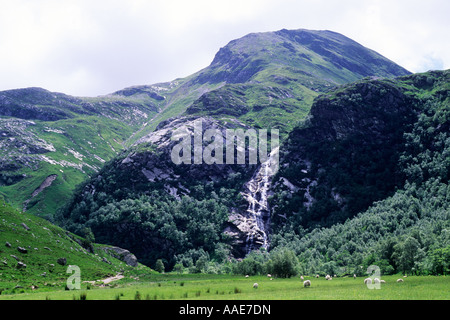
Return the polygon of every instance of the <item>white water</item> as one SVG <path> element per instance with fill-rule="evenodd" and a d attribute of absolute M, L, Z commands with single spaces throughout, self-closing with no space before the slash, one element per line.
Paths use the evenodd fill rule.
<path fill-rule="evenodd" d="M 278 162 L 274 162 L 273 157 L 269 157 L 267 161 L 261 164 L 260 168 L 256 172 L 250 181 L 246 185 L 246 189 L 243 195 L 249 203 L 247 211 L 248 216 L 249 230 L 247 231 L 246 248 L 246 252 L 248 253 L 255 249 L 262 247 L 268 249 L 269 245 L 268 232 L 268 227 L 270 220 L 270 210 L 268 202 L 268 193 L 270 186 L 271 178 L 274 176 L 278 169 Z"/>

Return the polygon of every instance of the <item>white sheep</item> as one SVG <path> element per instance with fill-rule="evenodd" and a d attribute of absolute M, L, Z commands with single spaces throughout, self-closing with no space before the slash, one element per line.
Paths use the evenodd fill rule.
<path fill-rule="evenodd" d="M 245 275 L 245 278 L 249 278 L 249 275 Z"/>
<path fill-rule="evenodd" d="M 273 276 L 271 274 L 267 274 L 267 277 L 270 278 Z"/>
<path fill-rule="evenodd" d="M 328 275 L 324 278 L 327 280 L 332 280 L 332 277 L 329 275 Z"/>
<path fill-rule="evenodd" d="M 254 283 L 253 286 L 253 288 L 257 289 L 258 287 L 258 283 Z"/>
<path fill-rule="evenodd" d="M 311 285 L 311 281 L 309 280 L 307 280 L 303 282 L 303 286 L 306 287 L 310 287 Z"/>
<path fill-rule="evenodd" d="M 367 278 L 364 280 L 364 284 L 372 284 L 372 279 L 371 278 Z"/>
<path fill-rule="evenodd" d="M 299 278 L 302 280 L 304 280 L 304 277 L 302 276 Z"/>
<path fill-rule="evenodd" d="M 378 278 L 374 278 L 374 282 L 375 284 L 379 284 L 380 283 L 380 279 Z"/>
<path fill-rule="evenodd" d="M 317 273 L 316 278 L 319 278 L 319 275 Z"/>
<path fill-rule="evenodd" d="M 354 273 L 353 278 L 356 279 L 356 274 L 355 275 Z"/>
<path fill-rule="evenodd" d="M 403 279 L 398 279 L 397 282 L 403 282 Z"/>

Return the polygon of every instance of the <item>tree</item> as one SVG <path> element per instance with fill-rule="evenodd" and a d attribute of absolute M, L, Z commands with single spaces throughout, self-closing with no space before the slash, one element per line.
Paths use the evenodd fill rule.
<path fill-rule="evenodd" d="M 400 270 L 404 272 L 411 271 L 415 264 L 415 258 L 418 252 L 420 245 L 418 241 L 414 238 L 409 236 L 405 240 L 405 241 L 398 244 L 394 246 L 394 250 L 393 257 L 395 261 Z"/>
<path fill-rule="evenodd" d="M 162 259 L 158 259 L 155 264 L 155 271 L 160 272 L 158 273 L 163 273 L 165 271 L 165 267 L 163 262 Z"/>
<path fill-rule="evenodd" d="M 271 258 L 267 264 L 267 271 L 273 274 L 278 277 L 285 278 L 289 278 L 289 277 L 297 275 L 298 271 L 299 264 L 298 259 L 294 252 L 291 249 L 284 248 L 273 251 L 271 254 Z"/>
<path fill-rule="evenodd" d="M 433 250 L 430 254 L 431 258 L 431 270 L 433 274 L 449 274 L 450 272 L 450 245 L 446 247 Z"/>

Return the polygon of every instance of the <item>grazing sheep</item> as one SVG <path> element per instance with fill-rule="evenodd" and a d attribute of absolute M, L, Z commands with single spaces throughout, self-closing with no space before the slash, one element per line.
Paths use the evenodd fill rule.
<path fill-rule="evenodd" d="M 319 275 L 317 273 L 316 278 L 319 278 Z"/>
<path fill-rule="evenodd" d="M 269 278 L 272 277 L 271 274 L 267 274 L 268 279 Z"/>
<path fill-rule="evenodd" d="M 364 284 L 372 284 L 372 279 L 371 278 L 367 278 L 364 280 Z"/>
<path fill-rule="evenodd" d="M 398 279 L 397 282 L 403 282 L 403 279 Z"/>
<path fill-rule="evenodd" d="M 324 278 L 327 280 L 332 280 L 332 277 L 329 275 L 328 275 Z"/>
<path fill-rule="evenodd" d="M 374 282 L 375 284 L 379 284 L 380 283 L 380 279 L 378 278 L 374 278 Z"/>
<path fill-rule="evenodd" d="M 257 289 L 258 287 L 258 283 L 254 283 L 253 286 L 253 288 Z"/>
<path fill-rule="evenodd" d="M 356 274 L 355 275 L 354 273 L 353 278 L 356 279 Z"/>
<path fill-rule="evenodd" d="M 304 277 L 302 276 L 299 278 L 302 280 L 304 280 Z"/>
<path fill-rule="evenodd" d="M 386 281 L 384 280 L 380 280 L 380 283 L 386 283 Z"/>
<path fill-rule="evenodd" d="M 245 278 L 248 278 L 249 276 L 250 275 L 245 275 Z"/>
<path fill-rule="evenodd" d="M 309 280 L 307 280 L 303 282 L 303 286 L 306 287 L 310 287 L 311 285 L 311 281 Z"/>

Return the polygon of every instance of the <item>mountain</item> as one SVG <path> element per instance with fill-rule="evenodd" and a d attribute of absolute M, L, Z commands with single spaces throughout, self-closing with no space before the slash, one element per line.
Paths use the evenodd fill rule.
<path fill-rule="evenodd" d="M 231 42 L 219 50 L 209 66 L 186 78 L 173 81 L 169 84 L 156 85 L 166 98 L 165 102 L 160 106 L 161 112 L 153 119 L 153 123 L 139 133 L 138 138 L 146 135 L 162 121 L 186 112 L 189 114 L 239 117 L 243 121 L 255 127 L 276 127 L 287 132 L 295 126 L 299 120 L 307 114 L 313 98 L 335 86 L 351 82 L 368 76 L 391 77 L 406 75 L 410 72 L 375 52 L 340 34 L 331 31 L 293 30 L 284 29 L 276 32 L 252 33 Z M 156 86 L 142 86 L 133 89 L 134 95 L 144 94 Z"/>
<path fill-rule="evenodd" d="M 211 65 L 189 77 L 165 84 L 127 88 L 112 95 L 130 98 L 157 94 L 163 98 L 156 104 L 160 110 L 146 126 L 134 133 L 127 148 L 89 179 L 77 187 L 73 198 L 54 218 L 63 226 L 76 234 L 88 226 L 102 242 L 123 246 L 132 251 L 143 262 L 151 266 L 162 257 L 170 268 L 179 261 L 195 261 L 206 254 L 211 260 L 227 251 L 235 257 L 242 257 L 259 247 L 270 248 L 269 238 L 275 235 L 273 231 L 286 225 L 283 221 L 276 225 L 280 204 L 272 203 L 275 212 L 268 205 L 275 200 L 273 179 L 281 179 L 267 164 L 175 164 L 172 160 L 172 150 L 177 144 L 171 135 L 178 130 L 184 130 L 188 141 L 194 141 L 197 120 L 202 124 L 200 133 L 203 138 L 209 128 L 225 135 L 226 130 L 269 129 L 270 137 L 267 142 L 272 142 L 271 130 L 280 130 L 281 148 L 295 148 L 291 141 L 309 113 L 315 116 L 317 103 L 348 89 L 340 86 L 359 80 L 363 83 L 381 83 L 379 90 L 372 93 L 378 95 L 381 118 L 387 122 L 380 125 L 380 143 L 389 143 L 403 133 L 407 126 L 396 128 L 405 116 L 411 124 L 417 115 L 408 108 L 409 98 L 394 84 L 387 98 L 383 98 L 384 83 L 410 73 L 378 54 L 341 35 L 330 31 L 282 30 L 278 32 L 251 34 L 231 42 L 217 53 Z M 319 112 L 318 121 L 327 128 L 334 123 L 332 117 L 342 114 L 337 111 L 331 114 Z M 366 121 L 353 127 L 344 122 L 341 126 L 352 132 L 360 130 L 363 135 L 370 135 L 373 128 L 366 128 Z M 361 97 L 356 103 L 361 103 L 352 115 L 354 120 L 358 118 L 365 102 Z M 393 98 L 397 105 L 391 110 L 383 105 L 383 99 Z M 381 197 L 391 192 L 392 182 L 380 191 Z M 290 165 L 290 159 L 282 153 L 282 166 Z M 210 141 L 202 142 L 200 149 L 204 154 Z M 192 155 L 187 155 L 192 163 L 196 162 Z M 365 117 L 370 119 L 374 115 L 369 112 Z M 393 128 L 397 130 L 394 134 L 388 131 Z M 352 211 L 346 217 L 350 217 L 356 213 Z M 366 203 L 357 209 L 368 207 Z"/>
<path fill-rule="evenodd" d="M 245 124 L 257 128 L 279 128 L 284 136 L 307 114 L 314 98 L 321 92 L 325 92 L 336 85 L 350 82 L 366 76 L 391 77 L 408 74 L 406 70 L 378 54 L 339 34 L 329 31 L 313 31 L 300 29 L 251 34 L 231 42 L 219 50 L 210 66 L 186 78 L 163 83 L 125 88 L 106 96 L 92 98 L 74 97 L 37 88 L 18 89 L 0 92 L 0 160 L 0 191 L 16 208 L 40 215 L 52 217 L 54 211 L 68 200 L 75 186 L 99 171 L 102 166 L 122 150 L 131 146 L 150 133 L 163 121 L 184 114 L 198 116 L 210 115 L 216 118 L 236 118 Z"/>

